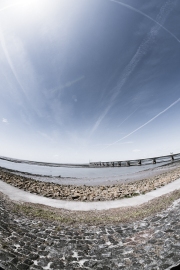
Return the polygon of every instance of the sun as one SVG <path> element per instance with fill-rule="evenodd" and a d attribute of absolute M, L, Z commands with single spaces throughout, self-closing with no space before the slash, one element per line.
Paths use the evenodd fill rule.
<path fill-rule="evenodd" d="M 25 24 L 28 22 L 41 20 L 45 20 L 52 16 L 58 9 L 59 17 L 60 18 L 67 17 L 69 11 L 69 7 L 75 6 L 77 7 L 78 3 L 74 0 L 23 0 L 16 1 L 12 0 L 6 2 L 7 4 L 2 5 L 2 7 L 0 3 L 0 12 L 4 13 L 6 12 L 10 12 L 10 16 L 18 19 L 19 17 L 22 18 Z"/>

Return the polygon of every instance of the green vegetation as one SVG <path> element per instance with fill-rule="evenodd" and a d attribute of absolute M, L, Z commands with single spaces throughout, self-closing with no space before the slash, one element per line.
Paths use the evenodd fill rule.
<path fill-rule="evenodd" d="M 175 191 L 171 193 L 152 200 L 149 202 L 137 207 L 130 207 L 113 209 L 100 211 L 70 211 L 62 209 L 58 209 L 47 207 L 47 208 L 43 206 L 39 205 L 27 204 L 29 203 L 19 204 L 13 203 L 11 207 L 13 212 L 19 215 L 23 214 L 30 217 L 34 219 L 43 220 L 53 221 L 57 222 L 61 224 L 72 224 L 76 225 L 81 224 L 89 224 L 93 225 L 98 224 L 110 224 L 118 222 L 118 223 L 139 220 L 143 218 L 148 216 L 153 215 L 166 209 L 176 200 L 180 198 L 180 189 Z"/>

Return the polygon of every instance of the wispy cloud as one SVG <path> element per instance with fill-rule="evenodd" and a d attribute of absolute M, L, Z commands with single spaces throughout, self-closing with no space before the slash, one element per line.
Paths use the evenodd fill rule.
<path fill-rule="evenodd" d="M 13 52 L 13 55 L 17 56 L 19 61 L 17 61 L 18 63 L 22 61 L 25 63 L 26 63 L 26 67 L 22 67 L 21 71 L 19 72 L 16 68 L 14 64 L 11 56 L 6 45 L 6 43 L 4 35 L 0 24 L 0 43 L 6 59 L 12 73 L 16 81 L 18 86 L 18 90 L 20 90 L 15 94 L 17 95 L 21 95 L 22 100 L 23 98 L 23 103 L 21 103 L 21 105 L 23 108 L 24 112 L 27 112 L 27 108 L 31 108 L 31 110 L 36 112 L 37 114 L 37 109 L 36 111 L 34 105 L 30 100 L 30 99 L 24 86 L 23 85 L 22 78 L 21 78 L 24 71 L 28 72 L 28 74 L 29 78 L 32 74 L 32 73 L 28 66 L 27 68 L 28 59 L 20 59 L 20 57 L 18 55 L 18 53 Z M 15 45 L 20 45 L 17 40 L 13 40 L 14 44 L 13 45 L 11 44 L 14 51 Z M 22 57 L 23 56 L 24 58 L 24 52 L 22 46 L 20 46 L 21 52 L 19 55 Z M 27 117 L 28 120 L 29 118 L 28 113 L 26 113 Z M 19 73 L 21 73 L 21 76 L 19 76 Z M 27 82 L 26 85 L 29 85 Z"/>
<path fill-rule="evenodd" d="M 40 83 L 38 79 L 38 75 L 35 70 L 31 59 L 28 54 L 28 52 L 23 42 L 18 36 L 9 34 L 5 35 L 6 33 L 0 24 L 0 44 L 6 60 L 8 64 L 10 69 L 8 72 L 9 78 L 13 81 L 14 85 L 14 89 L 16 89 L 16 95 L 22 100 L 21 105 L 23 109 L 24 116 L 27 118 L 27 122 L 31 122 L 33 120 L 33 116 L 36 116 L 36 119 L 44 117 L 46 113 L 45 114 L 44 108 L 46 107 L 47 103 L 43 95 L 42 91 L 40 92 L 41 87 Z"/>
<path fill-rule="evenodd" d="M 19 78 L 13 63 L 7 48 L 3 32 L 1 28 L 1 24 L 0 27 L 0 42 L 4 53 L 7 61 L 14 76 L 24 94 L 26 95 L 25 91 L 20 79 Z M 15 7 L 19 5 L 23 5 L 24 4 L 23 1 L 19 1 L 19 2 L 14 3 L 16 4 L 11 4 L 4 7 L 0 8 L 0 12 L 2 12 L 8 9 L 14 8 Z"/>
<path fill-rule="evenodd" d="M 94 126 L 91 131 L 89 135 L 89 137 L 92 135 L 99 126 L 101 122 L 107 114 L 112 106 L 112 103 L 110 103 L 106 108 L 99 118 L 98 119 L 94 125 Z"/>
<path fill-rule="evenodd" d="M 142 150 L 138 149 L 133 149 L 133 152 L 137 153 L 135 152 L 140 152 Z"/>
<path fill-rule="evenodd" d="M 43 132 L 37 131 L 38 134 L 50 142 L 53 142 L 54 141 L 52 137 L 51 137 L 47 134 Z"/>
<path fill-rule="evenodd" d="M 110 0 L 112 2 L 116 3 L 129 9 L 135 12 L 140 14 L 145 17 L 154 22 L 169 34 L 180 43 L 180 40 L 170 31 L 159 22 L 151 17 L 145 13 L 141 11 L 140 10 L 133 7 L 120 1 Z M 167 1 L 164 6 L 163 8 L 164 8 L 169 4 L 171 4 L 169 3 L 173 1 Z"/>
<path fill-rule="evenodd" d="M 153 19 L 144 13 L 140 12 L 140 10 L 138 13 L 142 14 L 142 15 L 152 19 L 155 23 L 155 26 L 153 26 L 147 36 L 138 48 L 136 52 L 128 64 L 125 68 L 116 86 L 112 89 L 112 93 L 113 93 L 110 99 L 109 103 L 105 109 L 101 114 L 95 123 L 90 133 L 90 136 L 95 132 L 101 123 L 112 107 L 119 94 L 121 93 L 123 87 L 127 81 L 129 77 L 135 69 L 140 61 L 143 57 L 143 56 L 147 54 L 148 51 L 151 47 L 154 41 L 154 40 L 158 33 L 161 28 L 165 29 L 165 30 L 179 42 L 180 42 L 180 40 L 176 37 L 168 30 L 162 26 L 162 25 L 173 8 L 176 2 L 173 2 L 168 0 L 162 7 L 160 10 L 159 14 L 157 16 L 156 20 Z M 118 4 L 122 4 L 128 8 L 130 8 L 136 12 L 138 11 L 132 7 L 123 3 L 114 1 L 112 1 Z"/>
<path fill-rule="evenodd" d="M 167 111 L 172 107 L 178 103 L 179 101 L 180 103 L 180 98 L 178 99 L 165 109 L 152 118 L 148 121 L 136 129 L 131 132 L 125 136 L 118 140 L 106 147 L 101 150 L 103 150 L 109 148 L 109 147 L 114 145 L 130 136 L 144 127 L 153 121 L 161 115 L 165 113 Z"/>
<path fill-rule="evenodd" d="M 8 124 L 8 120 L 5 118 L 3 118 L 2 121 L 3 123 Z"/>
<path fill-rule="evenodd" d="M 118 143 L 118 145 L 133 144 L 133 141 L 128 141 L 124 142 Z M 97 145 L 92 145 L 95 146 L 109 146 L 112 144 L 95 144 Z"/>
<path fill-rule="evenodd" d="M 85 76 L 81 76 L 76 79 L 71 81 L 66 82 L 64 85 L 60 86 L 57 87 L 51 90 L 51 93 L 57 92 L 57 91 L 68 88 L 77 83 L 81 81 L 85 78 Z"/>
<path fill-rule="evenodd" d="M 7 61 L 13 74 L 16 79 L 16 80 L 18 83 L 22 91 L 25 93 L 25 91 L 18 76 L 15 68 L 10 56 L 6 46 L 5 39 L 3 34 L 3 30 L 2 32 L 1 28 L 0 26 L 0 39 L 1 45 L 5 55 Z"/>
<path fill-rule="evenodd" d="M 133 115 L 135 114 L 135 112 L 141 107 L 139 107 L 130 114 L 120 123 L 118 127 L 119 127 L 125 122 Z"/>

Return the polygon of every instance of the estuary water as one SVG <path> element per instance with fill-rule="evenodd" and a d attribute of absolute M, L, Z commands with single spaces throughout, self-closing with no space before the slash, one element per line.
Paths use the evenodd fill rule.
<path fill-rule="evenodd" d="M 113 183 L 119 181 L 124 181 L 130 179 L 134 179 L 142 178 L 150 172 L 156 169 L 163 167 L 159 167 L 170 162 L 166 161 L 155 164 L 150 164 L 138 166 L 122 167 L 105 167 L 101 168 L 99 167 L 95 168 L 83 167 L 62 166 L 62 167 L 42 165 L 28 164 L 23 162 L 19 163 L 0 159 L 0 167 L 1 167 L 15 171 L 19 174 L 23 173 L 28 174 L 33 174 L 28 177 L 35 178 L 42 181 L 51 181 L 56 182 L 62 184 L 84 184 L 88 185 L 89 184 L 93 185 Z"/>

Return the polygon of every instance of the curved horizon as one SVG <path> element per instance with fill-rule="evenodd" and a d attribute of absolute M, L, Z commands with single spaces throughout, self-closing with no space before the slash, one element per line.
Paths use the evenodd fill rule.
<path fill-rule="evenodd" d="M 4 0 L 0 5 L 0 78 L 1 82 L 0 91 L 0 155 L 25 160 L 54 163 L 87 163 L 91 160 L 120 160 L 143 159 L 149 156 L 163 156 L 171 152 L 180 152 L 179 136 L 180 130 L 178 123 L 180 111 L 180 80 L 179 76 L 180 38 L 178 27 L 179 21 L 180 3 L 176 0 L 169 1 L 157 0 L 146 3 L 142 0 L 133 1 L 103 0 L 53 0 L 27 0 L 26 2 L 17 0 Z"/>

